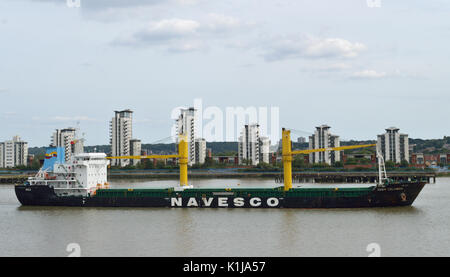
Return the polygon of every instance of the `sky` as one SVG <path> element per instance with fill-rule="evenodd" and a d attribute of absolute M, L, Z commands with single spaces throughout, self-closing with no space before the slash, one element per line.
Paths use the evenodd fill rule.
<path fill-rule="evenodd" d="M 0 142 L 19 135 L 32 146 L 48 146 L 53 129 L 79 126 L 84 134 L 86 145 L 109 144 L 109 123 L 116 110 L 130 109 L 134 111 L 133 136 L 149 144 L 170 136 L 173 123 L 171 112 L 176 106 L 192 107 L 195 99 L 202 99 L 203 107 L 216 106 L 225 111 L 226 107 L 279 107 L 279 126 L 299 130 L 305 134 L 312 133 L 315 127 L 324 124 L 331 126 L 331 131 L 343 139 L 374 139 L 388 127 L 395 126 L 412 138 L 440 138 L 450 134 L 449 122 L 450 82 L 448 71 L 450 64 L 450 2 L 443 0 L 420 1 L 416 0 L 393 1 L 379 0 L 140 0 L 81 0 L 78 7 L 76 0 L 1 0 L 0 6 Z"/>

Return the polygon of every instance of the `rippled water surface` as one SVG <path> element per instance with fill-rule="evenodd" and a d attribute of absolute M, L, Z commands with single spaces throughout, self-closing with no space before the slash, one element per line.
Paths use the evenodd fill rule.
<path fill-rule="evenodd" d="M 13 185 L 0 185 L 0 256 L 69 256 L 66 249 L 69 243 L 76 243 L 80 246 L 81 256 L 368 256 L 367 245 L 371 243 L 379 243 L 382 256 L 450 256 L 450 178 L 438 178 L 436 184 L 428 184 L 411 207 L 352 209 L 215 209 L 125 208 L 76 208 L 54 207 L 22 207 L 16 198 Z M 274 186 L 273 179 L 202 179 L 192 181 L 196 187 L 237 187 Z M 114 188 L 162 187 L 173 186 L 177 180 L 122 180 L 110 182 Z"/>

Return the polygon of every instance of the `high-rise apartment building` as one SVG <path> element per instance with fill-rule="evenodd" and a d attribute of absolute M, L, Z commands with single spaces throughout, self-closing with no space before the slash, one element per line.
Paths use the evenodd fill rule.
<path fill-rule="evenodd" d="M 15 136 L 12 140 L 0 143 L 0 168 L 9 168 L 19 166 L 27 166 L 28 148 L 28 143 L 21 140 L 19 136 Z"/>
<path fill-rule="evenodd" d="M 339 136 L 330 134 L 330 126 L 324 125 L 320 126 L 316 127 L 315 133 L 309 137 L 309 149 L 316 149 L 334 147 L 340 147 L 340 141 Z M 340 157 L 340 151 L 326 151 L 322 152 L 309 153 L 309 161 L 312 163 L 326 163 L 330 165 L 341 160 Z"/>
<path fill-rule="evenodd" d="M 76 140 L 76 128 L 69 128 L 63 129 L 56 129 L 52 136 L 52 141 L 50 146 L 55 147 L 63 147 L 65 151 L 65 162 L 69 161 L 74 154 L 83 153 L 83 140 Z"/>
<path fill-rule="evenodd" d="M 239 138 L 238 147 L 238 156 L 239 164 L 246 164 L 257 165 L 261 162 L 269 163 L 270 140 L 266 137 L 260 137 L 260 126 L 257 124 L 251 124 L 249 125 L 245 125 L 243 129 Z"/>
<path fill-rule="evenodd" d="M 267 137 L 260 137 L 259 142 L 259 147 L 260 155 L 259 153 L 260 158 L 260 162 L 262 162 L 268 164 L 270 161 L 269 157 L 270 151 L 270 139 Z"/>
<path fill-rule="evenodd" d="M 141 154 L 141 146 L 142 148 L 141 140 L 136 139 L 132 139 L 131 141 L 130 139 L 130 155 L 133 156 L 140 156 Z M 131 159 L 131 164 L 135 166 L 140 162 L 140 159 L 133 159 L 132 161 Z"/>
<path fill-rule="evenodd" d="M 396 163 L 399 163 L 405 160 L 408 162 L 410 161 L 409 156 L 409 144 L 408 135 L 399 133 L 400 128 L 392 127 L 386 129 L 386 133 L 377 136 L 377 149 L 380 150 L 383 157 L 385 161 L 392 161 Z"/>
<path fill-rule="evenodd" d="M 202 138 L 199 138 L 195 139 L 195 160 L 197 164 L 204 164 L 206 159 L 206 140 Z"/>
<path fill-rule="evenodd" d="M 204 163 L 204 158 L 199 160 L 198 158 L 206 156 L 206 141 L 205 146 L 198 150 L 196 148 L 197 142 L 196 144 L 196 139 L 202 139 L 197 136 L 196 131 L 196 111 L 193 107 L 186 109 L 181 109 L 179 117 L 176 122 L 177 135 L 182 135 L 186 136 L 188 144 L 188 164 L 191 165 L 195 164 Z M 179 139 L 177 136 L 177 143 Z M 203 142 L 198 141 L 202 144 Z M 195 154 L 198 153 L 198 155 Z"/>
<path fill-rule="evenodd" d="M 132 116 L 133 112 L 128 109 L 121 111 L 115 111 L 115 115 L 110 122 L 110 136 L 111 152 L 111 156 L 130 156 L 130 141 L 132 138 Z M 114 159 L 110 161 L 112 166 L 126 166 L 130 164 L 130 160 L 126 159 Z"/>

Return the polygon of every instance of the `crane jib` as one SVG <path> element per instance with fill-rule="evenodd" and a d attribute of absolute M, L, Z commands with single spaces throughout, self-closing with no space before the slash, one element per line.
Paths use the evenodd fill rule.
<path fill-rule="evenodd" d="M 292 151 L 291 145 L 290 131 L 283 128 L 282 131 L 282 150 L 283 162 L 284 184 L 284 190 L 287 191 L 292 188 L 292 156 L 299 154 L 306 154 L 318 152 L 333 151 L 340 151 L 348 149 L 353 149 L 376 146 L 376 144 L 357 145 L 334 147 L 304 150 L 296 150 Z M 129 156 L 107 157 L 107 159 L 164 159 L 177 158 L 179 159 L 180 173 L 180 187 L 187 187 L 188 185 L 187 167 L 188 163 L 188 146 L 187 137 L 181 134 L 178 147 L 178 154 L 166 155 L 157 155 L 135 156 Z"/>
<path fill-rule="evenodd" d="M 335 147 L 321 148 L 315 149 L 301 150 L 297 150 L 291 151 L 292 156 L 293 155 L 302 154 L 306 154 L 318 152 L 333 151 L 340 151 L 344 150 L 361 148 L 370 147 L 376 146 L 376 144 L 367 144 L 365 145 L 355 145 L 347 146 Z"/>

